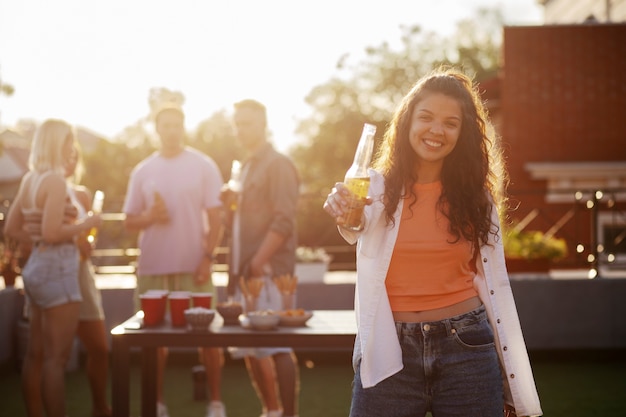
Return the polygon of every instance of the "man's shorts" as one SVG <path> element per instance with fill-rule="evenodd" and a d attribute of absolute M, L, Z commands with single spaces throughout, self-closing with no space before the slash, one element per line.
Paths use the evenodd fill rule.
<path fill-rule="evenodd" d="M 137 277 L 136 289 L 134 295 L 134 302 L 136 311 L 140 310 L 141 306 L 139 296 L 148 290 L 164 290 L 172 292 L 176 291 L 203 292 L 214 292 L 214 287 L 211 279 L 198 286 L 194 280 L 194 273 L 180 273 L 178 274 L 150 275 L 142 275 Z M 216 302 L 216 294 L 214 294 L 212 301 L 214 306 Z"/>
<path fill-rule="evenodd" d="M 282 298 L 278 289 L 269 276 L 264 278 L 265 282 L 257 302 L 257 310 L 269 310 L 280 311 L 282 308 Z M 289 353 L 294 350 L 289 347 L 264 347 L 260 348 L 240 347 L 229 347 L 228 350 L 233 359 L 240 359 L 246 356 L 252 356 L 258 358 L 264 358 L 279 353 Z M 241 302 L 245 305 L 242 294 L 238 288 L 234 299 Z"/>

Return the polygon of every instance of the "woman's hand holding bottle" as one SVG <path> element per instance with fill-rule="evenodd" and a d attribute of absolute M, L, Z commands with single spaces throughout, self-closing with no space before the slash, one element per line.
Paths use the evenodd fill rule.
<path fill-rule="evenodd" d="M 323 207 L 326 212 L 334 218 L 339 226 L 343 226 L 347 221 L 347 217 L 355 215 L 349 213 L 354 213 L 350 204 L 356 198 L 357 198 L 343 182 L 337 182 L 328 195 Z M 364 205 L 368 205 L 372 204 L 372 199 L 368 195 L 363 201 Z M 361 217 L 363 213 L 361 209 L 355 223 L 360 224 L 362 220 Z"/>
<path fill-rule="evenodd" d="M 329 214 L 335 218 L 338 225 L 346 229 L 354 231 L 359 231 L 363 229 L 363 210 L 365 205 L 371 204 L 371 198 L 367 198 L 370 180 L 368 170 L 369 165 L 371 161 L 374 149 L 374 139 L 376 130 L 376 126 L 365 123 L 362 132 L 355 154 L 353 164 L 347 172 L 345 176 L 344 182 L 335 184 L 335 186 L 329 195 L 323 207 Z"/>

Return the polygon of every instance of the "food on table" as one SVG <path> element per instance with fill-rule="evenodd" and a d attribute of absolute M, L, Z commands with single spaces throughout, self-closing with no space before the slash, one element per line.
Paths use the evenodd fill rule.
<path fill-rule="evenodd" d="M 292 309 L 286 310 L 279 312 L 279 316 L 280 315 L 284 317 L 297 317 L 304 316 L 306 312 L 305 311 L 304 309 L 300 308 L 296 309 Z"/>
<path fill-rule="evenodd" d="M 297 284 L 298 280 L 296 276 L 289 275 L 289 274 L 277 276 L 272 278 L 275 284 L 281 293 L 286 294 L 294 294 L 297 288 Z"/>
<path fill-rule="evenodd" d="M 262 289 L 264 285 L 264 280 L 261 278 L 253 278 L 246 280 L 242 275 L 239 281 L 239 285 L 243 295 L 247 298 L 249 297 L 258 298 Z"/>

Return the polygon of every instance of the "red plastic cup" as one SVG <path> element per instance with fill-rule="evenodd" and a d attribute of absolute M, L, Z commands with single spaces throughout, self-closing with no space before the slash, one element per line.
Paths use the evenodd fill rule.
<path fill-rule="evenodd" d="M 185 310 L 190 308 L 190 297 L 189 293 L 170 293 L 169 298 L 170 315 L 171 321 L 172 326 L 177 327 L 181 327 L 186 325 L 186 321 L 184 313 Z"/>
<path fill-rule="evenodd" d="M 213 293 L 207 292 L 196 292 L 191 294 L 192 301 L 193 307 L 203 307 L 211 310 Z"/>
<path fill-rule="evenodd" d="M 161 296 L 161 299 L 159 312 L 160 322 L 162 322 L 165 318 L 166 313 L 167 309 L 167 300 L 169 292 L 169 291 L 165 290 L 161 290 L 151 289 L 152 290 L 148 290 L 143 294 L 157 295 Z"/>
<path fill-rule="evenodd" d="M 164 300 L 162 296 L 158 294 L 142 294 L 140 297 L 141 307 L 144 315 L 143 320 L 144 326 L 154 326 L 158 325 L 162 322 L 163 318 L 162 310 L 164 310 L 163 303 L 164 305 Z"/>

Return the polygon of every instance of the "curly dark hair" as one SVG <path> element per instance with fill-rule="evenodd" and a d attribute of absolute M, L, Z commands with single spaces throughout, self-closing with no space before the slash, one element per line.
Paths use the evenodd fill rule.
<path fill-rule="evenodd" d="M 409 141 L 412 114 L 415 106 L 429 94 L 440 93 L 457 100 L 461 106 L 462 116 L 461 132 L 454 150 L 445 158 L 441 176 L 442 194 L 438 202 L 438 208 L 450 221 L 450 233 L 458 240 L 462 238 L 476 244 L 486 244 L 490 232 L 497 233 L 497 227 L 491 223 L 492 201 L 501 214 L 505 203 L 504 190 L 506 175 L 498 140 L 490 123 L 479 93 L 471 78 L 457 70 L 441 68 L 420 79 L 403 99 L 393 115 L 375 159 L 374 166 L 385 178 L 384 204 L 387 223 L 394 224 L 394 214 L 400 199 L 412 198 L 411 207 L 417 199 L 413 186 L 417 181 L 415 166 L 419 163 Z"/>

